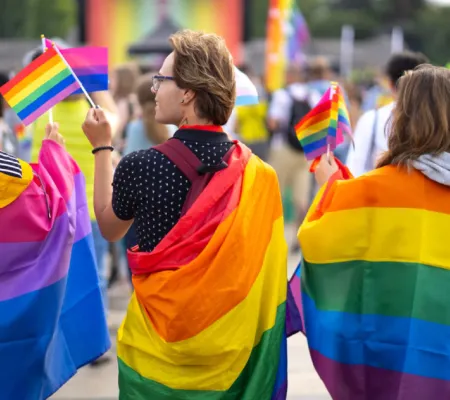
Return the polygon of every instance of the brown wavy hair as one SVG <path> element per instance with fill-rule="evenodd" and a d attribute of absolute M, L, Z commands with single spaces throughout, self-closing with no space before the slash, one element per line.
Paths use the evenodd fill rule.
<path fill-rule="evenodd" d="M 169 138 L 168 127 L 155 121 L 155 109 L 156 105 L 155 94 L 151 91 L 152 83 L 152 76 L 155 74 L 147 74 L 140 77 L 137 84 L 137 88 L 136 92 L 139 104 L 142 111 L 142 120 L 144 124 L 146 135 L 150 142 L 154 143 L 155 145 L 163 143 Z"/>
<path fill-rule="evenodd" d="M 377 167 L 382 167 L 391 164 L 410 167 L 412 161 L 417 160 L 421 155 L 428 154 L 437 155 L 441 153 L 450 151 L 450 70 L 425 64 L 419 66 L 412 71 L 408 71 L 399 81 L 397 101 L 392 115 L 388 141 L 388 150 L 377 163 Z"/>
<path fill-rule="evenodd" d="M 170 37 L 170 42 L 174 50 L 174 58 L 173 75 L 178 86 L 183 89 L 189 89 L 195 92 L 195 109 L 198 117 L 209 120 L 216 125 L 224 125 L 228 120 L 234 107 L 236 96 L 236 87 L 233 60 L 223 38 L 217 35 L 187 30 L 183 30 Z"/>

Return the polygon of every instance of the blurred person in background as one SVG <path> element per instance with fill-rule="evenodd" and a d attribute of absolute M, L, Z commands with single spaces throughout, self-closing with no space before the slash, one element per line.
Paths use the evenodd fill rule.
<path fill-rule="evenodd" d="M 53 119 L 59 122 L 59 128 L 65 142 L 66 149 L 78 164 L 86 179 L 86 191 L 95 249 L 97 265 L 105 311 L 108 312 L 108 304 L 106 270 L 106 256 L 108 248 L 108 243 L 101 235 L 95 215 L 94 208 L 94 165 L 91 152 L 92 148 L 89 142 L 82 132 L 81 127 L 90 106 L 84 95 L 80 94 L 74 94 L 52 107 Z M 107 115 L 111 123 L 114 135 L 117 133 L 118 125 L 117 108 L 111 94 L 107 91 L 90 93 L 95 104 L 100 105 Z M 37 162 L 40 148 L 44 137 L 45 127 L 49 120 L 48 112 L 32 123 L 32 138 L 31 161 Z M 31 57 L 30 62 L 43 53 L 39 47 Z M 109 359 L 104 356 L 101 361 Z"/>
<path fill-rule="evenodd" d="M 138 66 L 130 63 L 118 67 L 114 69 L 111 75 L 110 86 L 110 91 L 111 91 L 118 110 L 119 121 L 118 122 L 118 134 L 116 138 L 118 142 L 116 147 L 121 153 L 124 147 L 125 133 L 125 129 L 129 122 L 136 118 L 140 115 L 139 107 L 135 91 L 140 72 Z"/>
<path fill-rule="evenodd" d="M 7 111 L 9 107 L 2 95 L 0 95 L 0 151 L 3 151 L 15 156 L 18 156 L 19 146 L 18 140 L 11 126 L 7 123 L 6 116 Z M 0 73 L 0 87 L 7 83 L 9 79 L 6 74 Z"/>
<path fill-rule="evenodd" d="M 317 57 L 312 59 L 309 63 L 307 67 L 308 81 L 308 87 L 312 90 L 318 92 L 322 97 L 330 87 L 330 81 L 334 79 L 334 74 L 330 63 L 327 58 L 323 57 Z"/>
<path fill-rule="evenodd" d="M 320 93 L 310 88 L 306 82 L 304 71 L 297 67 L 291 66 L 286 73 L 286 88 L 273 92 L 268 114 L 268 127 L 273 133 L 270 150 L 269 161 L 277 173 L 282 194 L 286 195 L 286 188 L 292 188 L 292 199 L 295 209 L 296 223 L 300 223 L 303 218 L 308 207 L 312 182 L 309 171 L 309 164 L 305 157 L 304 153 L 295 133 L 295 126 L 319 101 L 321 97 Z"/>
<path fill-rule="evenodd" d="M 246 66 L 242 66 L 238 68 L 248 76 L 257 89 L 258 93 L 259 103 L 254 105 L 239 106 L 235 108 L 236 117 L 235 122 L 234 131 L 241 141 L 249 147 L 251 151 L 263 160 L 267 162 L 270 145 L 270 133 L 267 124 L 268 101 L 267 94 L 264 89 L 261 79 L 256 75 Z"/>
<path fill-rule="evenodd" d="M 394 101 L 383 107 L 364 113 L 359 120 L 354 130 L 354 145 L 349 150 L 346 163 L 353 175 L 357 177 L 373 169 L 379 156 L 387 150 L 388 137 L 386 133 L 387 125 L 391 117 L 395 103 Z M 406 51 L 392 55 L 386 67 L 386 74 L 389 80 L 391 92 L 394 99 L 396 98 L 398 81 L 407 71 L 413 70 L 418 66 L 429 62 L 428 58 L 423 54 Z"/>

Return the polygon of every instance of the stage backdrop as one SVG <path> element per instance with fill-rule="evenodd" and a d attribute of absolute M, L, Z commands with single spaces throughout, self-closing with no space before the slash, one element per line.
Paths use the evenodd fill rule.
<path fill-rule="evenodd" d="M 129 60 L 127 53 L 128 46 L 142 37 L 157 26 L 159 19 L 160 0 L 87 0 L 86 12 L 87 34 L 87 45 L 105 46 L 109 48 L 110 66 Z M 241 61 L 241 52 L 243 33 L 243 0 L 166 0 L 168 14 L 180 27 L 216 33 L 224 37 L 236 63 Z"/>

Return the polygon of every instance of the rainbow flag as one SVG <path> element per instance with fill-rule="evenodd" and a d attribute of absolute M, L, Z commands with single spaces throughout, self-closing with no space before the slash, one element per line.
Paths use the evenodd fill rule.
<path fill-rule="evenodd" d="M 285 71 L 288 60 L 287 56 L 288 36 L 288 31 L 287 27 L 290 19 L 293 0 L 270 0 L 268 13 L 267 28 L 267 36 L 266 40 L 267 44 L 265 73 L 266 79 L 266 86 L 270 93 L 281 88 L 282 88 L 285 82 Z"/>
<path fill-rule="evenodd" d="M 91 92 L 104 91 L 108 90 L 109 81 L 108 78 L 108 47 L 102 47 L 86 46 L 88 47 L 72 48 L 59 48 L 61 53 L 74 72 L 77 76 L 87 92 Z M 47 49 L 51 49 L 53 45 L 51 41 L 45 38 L 45 42 Z M 81 89 L 78 89 L 74 94 L 83 93 Z"/>
<path fill-rule="evenodd" d="M 78 90 L 80 87 L 72 73 L 63 60 L 58 54 L 55 49 L 51 48 L 32 62 L 7 83 L 0 88 L 0 92 L 25 125 L 29 125 L 53 106 Z"/>
<path fill-rule="evenodd" d="M 39 400 L 48 398 L 76 373 L 77 369 L 102 355 L 110 346 L 109 338 L 97 276 L 92 235 L 85 194 L 84 179 L 77 166 L 63 148 L 54 142 L 46 140 L 43 144 L 38 164 L 31 165 L 0 151 L 0 227 L 0 276 L 0 371 L 0 399 L 34 399 Z"/>
<path fill-rule="evenodd" d="M 450 261 L 447 237 L 450 215 L 449 188 L 429 180 L 417 170 L 405 171 L 393 165 L 373 171 L 357 179 L 334 182 L 319 193 L 299 232 L 299 239 L 304 257 L 301 275 L 301 292 L 304 326 L 315 368 L 334 400 L 360 399 L 375 400 L 381 399 L 400 400 L 449 399 L 450 395 Z"/>
<path fill-rule="evenodd" d="M 310 40 L 310 35 L 308 27 L 304 17 L 297 5 L 296 2 L 293 2 L 291 11 L 290 16 L 290 33 L 288 36 L 287 48 L 288 50 L 288 58 L 289 62 L 294 63 L 298 63 L 302 61 L 302 51 L 304 47 Z"/>
<path fill-rule="evenodd" d="M 206 188 L 186 214 L 151 253 L 129 253 L 135 291 L 132 297 L 126 317 L 118 333 L 119 385 L 121 399 L 184 400 L 210 399 L 269 400 L 286 400 L 287 382 L 287 359 L 285 317 L 286 313 L 287 267 L 287 247 L 285 241 L 281 197 L 275 172 L 238 142 L 226 169 L 216 173 Z"/>
<path fill-rule="evenodd" d="M 351 136 L 352 132 L 350 124 L 349 116 L 342 91 L 340 87 L 336 82 L 332 82 L 330 87 L 315 107 L 296 125 L 295 129 L 299 140 L 303 148 L 305 155 L 308 160 L 313 160 L 325 153 L 329 150 L 334 151 L 338 145 L 344 141 L 344 133 Z"/>

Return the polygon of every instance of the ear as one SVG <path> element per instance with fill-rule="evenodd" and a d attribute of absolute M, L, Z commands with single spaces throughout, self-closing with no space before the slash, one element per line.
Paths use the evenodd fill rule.
<path fill-rule="evenodd" d="M 186 105 L 190 104 L 191 102 L 195 100 L 195 92 L 189 89 L 187 90 L 185 90 L 182 100 L 183 104 Z"/>

